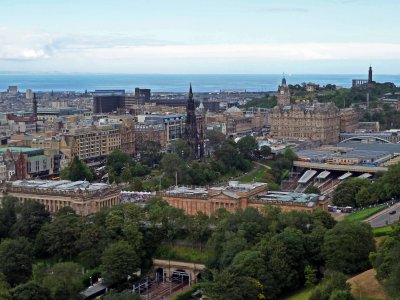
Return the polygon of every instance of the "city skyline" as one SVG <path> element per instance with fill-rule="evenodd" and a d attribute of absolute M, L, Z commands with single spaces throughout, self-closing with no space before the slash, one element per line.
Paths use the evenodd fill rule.
<path fill-rule="evenodd" d="M 200 2 L 176 0 L 167 2 L 158 0 L 146 1 L 100 1 L 88 0 L 83 3 L 75 0 L 62 3 L 46 0 L 41 0 L 33 2 L 4 0 L 1 15 L 0 37 L 3 42 L 0 46 L 0 70 L 22 72 L 57 72 L 157 74 L 278 74 L 283 72 L 302 74 L 312 73 L 327 74 L 362 74 L 371 63 L 378 74 L 397 74 L 400 66 L 400 43 L 395 42 L 400 34 L 394 30 L 400 25 L 395 13 L 400 4 L 393 0 L 381 1 L 378 7 L 374 1 L 338 0 L 323 3 L 315 0 L 287 1 L 283 4 L 276 1 L 234 1 L 222 0 L 217 2 L 208 0 Z"/>

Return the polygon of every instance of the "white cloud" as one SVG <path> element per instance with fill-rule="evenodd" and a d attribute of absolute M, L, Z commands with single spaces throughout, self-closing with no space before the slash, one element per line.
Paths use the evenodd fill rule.
<path fill-rule="evenodd" d="M 49 71 L 97 71 L 104 72 L 111 71 L 115 72 L 122 71 L 141 72 L 145 71 L 156 72 L 174 72 L 174 70 L 190 70 L 191 65 L 195 69 L 212 71 L 214 66 L 219 66 L 218 71 L 225 70 L 234 70 L 235 65 L 242 69 L 248 66 L 275 64 L 282 62 L 314 62 L 317 64 L 322 61 L 375 61 L 400 60 L 400 43 L 315 43 L 225 44 L 191 45 L 174 43 L 141 36 L 94 36 L 76 35 L 72 36 L 52 34 L 44 32 L 23 31 L 0 27 L 0 61 L 9 69 L 27 70 L 31 69 Z"/>

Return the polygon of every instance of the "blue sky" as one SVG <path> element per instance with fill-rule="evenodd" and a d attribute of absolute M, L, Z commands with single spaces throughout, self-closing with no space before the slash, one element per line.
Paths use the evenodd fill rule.
<path fill-rule="evenodd" d="M 364 73 L 370 63 L 378 74 L 400 74 L 400 20 L 397 15 L 400 8 L 400 0 L 329 0 L 291 0 L 281 1 L 259 0 L 107 0 L 0 0 L 0 71 L 46 72 L 95 72 L 118 73 L 334 73 Z"/>

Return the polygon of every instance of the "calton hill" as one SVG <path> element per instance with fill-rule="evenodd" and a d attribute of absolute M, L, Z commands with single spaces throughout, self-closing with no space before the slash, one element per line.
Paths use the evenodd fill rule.
<path fill-rule="evenodd" d="M 80 216 L 67 206 L 52 215 L 39 203 L 27 201 L 19 204 L 12 196 L 3 199 L 0 211 L 0 299 L 83 299 L 81 292 L 89 286 L 99 284 L 98 279 L 109 288 L 103 299 L 151 299 L 146 290 L 137 290 L 142 296 L 132 292 L 133 287 L 154 275 L 153 259 L 197 263 L 206 266 L 192 284 L 179 292 L 175 299 L 198 299 L 202 295 L 208 299 L 300 299 L 323 300 L 354 299 L 400 299 L 400 261 L 398 257 L 400 246 L 400 225 L 389 226 L 382 232 L 374 232 L 363 219 L 368 215 L 359 212 L 337 222 L 328 212 L 320 210 L 282 212 L 279 208 L 268 206 L 261 210 L 250 208 L 230 213 L 221 208 L 209 216 L 202 213 L 193 216 L 185 215 L 183 211 L 169 205 L 159 197 L 153 197 L 142 206 L 130 204 L 104 208 L 94 215 Z M 157 143 L 148 141 L 140 154 L 140 160 L 134 160 L 127 154 L 117 150 L 108 157 L 106 168 L 108 182 L 122 184 L 130 191 L 157 191 L 176 184 L 193 185 L 211 185 L 234 178 L 242 182 L 266 181 L 271 189 L 279 190 L 280 182 L 286 178 L 297 155 L 290 149 L 271 158 L 271 149 L 264 147 L 259 149 L 254 137 L 246 137 L 237 142 L 226 139 L 214 132 L 208 138 L 215 151 L 202 161 L 195 160 L 192 150 L 184 141 L 179 140 L 173 143 L 167 153 L 161 155 Z M 400 165 L 395 165 L 373 182 L 366 180 L 347 180 L 333 194 L 333 203 L 342 206 L 364 207 L 400 197 Z M 73 180 L 100 180 L 81 160 L 74 159 L 60 177 Z M 356 277 L 365 272 L 373 274 L 358 281 Z M 377 287 L 367 295 L 368 286 Z"/>

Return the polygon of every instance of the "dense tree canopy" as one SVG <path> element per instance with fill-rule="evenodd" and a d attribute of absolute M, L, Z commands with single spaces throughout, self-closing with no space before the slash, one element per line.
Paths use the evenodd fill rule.
<path fill-rule="evenodd" d="M 92 181 L 94 177 L 92 170 L 86 165 L 86 163 L 81 160 L 76 156 L 75 156 L 72 161 L 68 166 L 61 170 L 60 175 L 61 179 L 67 179 L 72 181 L 76 181 L 83 180 Z"/>
<path fill-rule="evenodd" d="M 354 222 L 344 221 L 335 225 L 335 227 L 327 231 L 324 238 L 323 251 L 326 261 L 326 267 L 329 269 L 334 270 L 348 274 L 353 274 L 367 270 L 370 266 L 369 259 L 369 254 L 375 250 L 375 244 L 370 226 L 366 223 L 360 222 Z"/>

